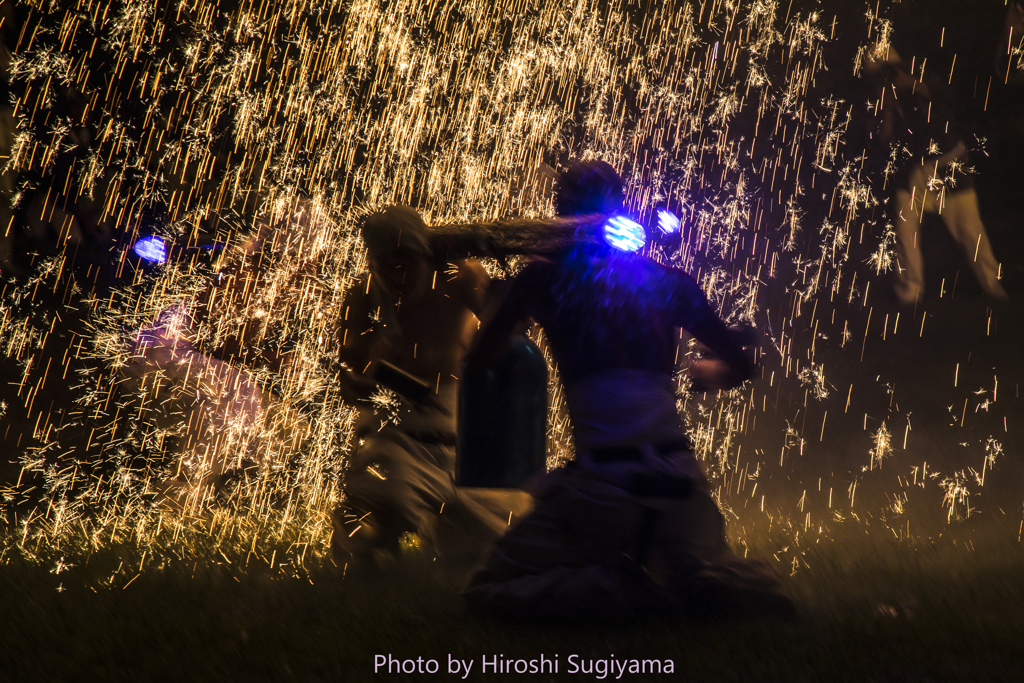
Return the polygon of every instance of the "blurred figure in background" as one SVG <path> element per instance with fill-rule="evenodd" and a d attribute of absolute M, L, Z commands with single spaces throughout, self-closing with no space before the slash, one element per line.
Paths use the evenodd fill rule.
<path fill-rule="evenodd" d="M 282 465 L 277 442 L 299 444 L 309 431 L 309 425 L 297 412 L 257 384 L 257 370 L 278 374 L 288 371 L 292 355 L 275 326 L 289 315 L 289 309 L 321 300 L 315 277 L 326 249 L 330 225 L 328 217 L 307 200 L 292 200 L 260 220 L 257 233 L 230 248 L 206 286 L 193 300 L 174 303 L 160 312 L 153 324 L 134 332 L 128 339 L 129 355 L 121 371 L 125 379 L 120 390 L 140 402 L 139 412 L 148 408 L 154 426 L 164 434 L 164 451 L 172 459 L 170 476 L 156 484 L 159 504 L 191 516 L 204 516 L 220 485 L 233 473 Z"/>
<path fill-rule="evenodd" d="M 174 460 L 169 478 L 155 484 L 159 504 L 190 516 L 202 516 L 225 472 L 252 457 L 258 442 L 257 424 L 262 413 L 263 399 L 261 391 L 246 371 L 203 353 L 197 348 L 191 317 L 186 305 L 176 305 L 164 310 L 154 324 L 135 333 L 130 340 L 130 359 L 120 370 L 125 379 L 120 391 L 138 396 L 142 401 L 158 406 L 153 423 L 169 437 L 165 450 Z"/>
<path fill-rule="evenodd" d="M 966 144 L 957 126 L 946 85 L 921 63 L 921 78 L 914 75 L 892 45 L 878 44 L 866 52 L 863 67 L 879 105 L 876 110 L 878 143 L 896 147 L 897 155 L 909 154 L 895 170 L 893 208 L 896 236 L 897 274 L 895 293 L 900 304 L 911 306 L 921 299 L 925 291 L 924 268 L 920 232 L 925 213 L 939 215 L 966 258 L 983 291 L 1000 302 L 1009 298 L 999 281 L 1000 269 L 981 218 Z"/>

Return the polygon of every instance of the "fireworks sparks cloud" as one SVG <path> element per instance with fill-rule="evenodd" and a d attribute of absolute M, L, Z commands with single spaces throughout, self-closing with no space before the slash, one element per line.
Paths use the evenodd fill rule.
<path fill-rule="evenodd" d="M 895 265 L 893 229 L 877 191 L 895 163 L 871 172 L 852 132 L 876 102 L 838 100 L 833 87 L 896 39 L 884 13 L 833 15 L 817 3 L 765 0 L 420 2 L 363 0 L 238 3 L 73 0 L 53 3 L 4 0 L 2 24 L 10 103 L 3 105 L 4 258 L 10 263 L 0 302 L 0 348 L 15 376 L 0 409 L 17 467 L 3 494 L 6 552 L 62 563 L 72 550 L 130 543 L 157 557 L 189 557 L 226 551 L 298 572 L 307 556 L 327 553 L 331 510 L 340 500 L 355 417 L 335 387 L 339 330 L 348 313 L 344 293 L 367 267 L 356 221 L 386 203 L 412 204 L 430 225 L 551 216 L 553 171 L 575 158 L 604 158 L 622 173 L 630 216 L 667 233 L 645 253 L 691 271 L 725 320 L 756 327 L 757 381 L 721 395 L 681 395 L 680 404 L 721 503 L 746 529 L 792 517 L 799 529 L 821 531 L 853 512 L 856 491 L 873 478 L 899 488 L 889 514 L 927 503 L 951 521 L 969 514 L 987 478 L 997 478 L 1010 407 L 996 375 L 982 394 L 967 393 L 959 364 L 943 400 L 956 402 L 938 421 L 956 431 L 975 419 L 967 456 L 982 472 L 929 468 L 895 386 L 852 370 L 899 339 L 927 337 L 926 311 L 884 312 L 873 303 Z M 549 461 L 571 459 L 572 444 L 556 373 L 552 373 Z M 12 256 L 17 234 L 46 238 L 57 248 L 19 261 Z M 131 248 L 149 235 L 163 239 L 166 263 L 143 263 Z M 829 438 L 852 422 L 860 441 Z M 167 490 L 173 480 L 223 485 Z M 925 500 L 912 492 L 941 477 Z M 374 399 L 386 408 L 395 398 L 383 391 Z M 789 490 L 804 490 L 795 508 Z"/>

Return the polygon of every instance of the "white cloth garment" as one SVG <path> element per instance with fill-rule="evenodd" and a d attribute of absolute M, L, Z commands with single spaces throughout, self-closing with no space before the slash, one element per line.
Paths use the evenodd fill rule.
<path fill-rule="evenodd" d="M 380 412 L 366 411 L 361 418 L 356 436 L 357 444 L 346 472 L 343 504 L 334 513 L 332 547 L 337 563 L 369 557 L 374 549 L 397 551 L 400 537 L 413 532 L 440 557 L 456 561 L 472 561 L 513 522 L 521 520 L 533 505 L 530 495 L 521 490 L 461 488 L 455 485 L 455 427 L 456 385 L 441 387 L 435 399 L 447 412 L 432 406 L 417 407 L 403 400 L 397 412 L 397 422 L 382 419 Z"/>
<path fill-rule="evenodd" d="M 154 326 L 137 331 L 130 339 L 131 355 L 121 370 L 124 380 L 119 389 L 153 411 L 153 424 L 174 442 L 167 451 L 174 459 L 174 469 L 166 480 L 156 485 L 178 505 L 197 510 L 219 476 L 229 469 L 240 466 L 246 459 L 256 459 L 263 403 L 262 393 L 246 372 L 200 352 L 194 347 L 187 324 L 187 316 L 180 307 L 172 307 L 164 312 Z"/>

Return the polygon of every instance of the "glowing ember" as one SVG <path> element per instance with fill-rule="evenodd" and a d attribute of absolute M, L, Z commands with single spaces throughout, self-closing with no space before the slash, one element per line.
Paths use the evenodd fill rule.
<path fill-rule="evenodd" d="M 660 208 L 657 212 L 658 225 L 662 232 L 666 234 L 674 234 L 680 230 L 681 223 L 678 217 L 671 212 Z"/>

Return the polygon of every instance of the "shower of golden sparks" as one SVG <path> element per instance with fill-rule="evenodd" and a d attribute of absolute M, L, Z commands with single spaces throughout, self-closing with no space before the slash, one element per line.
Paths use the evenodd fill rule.
<path fill-rule="evenodd" d="M 19 479 L 5 490 L 6 549 L 44 560 L 118 543 L 135 544 L 153 556 L 229 555 L 299 570 L 306 555 L 326 552 L 331 511 L 341 497 L 354 416 L 335 390 L 337 336 L 346 328 L 345 291 L 366 266 L 355 228 L 359 215 L 388 203 L 413 204 L 430 224 L 551 215 L 548 171 L 575 158 L 605 158 L 627 179 L 627 206 L 643 222 L 664 206 L 683 218 L 680 240 L 650 252 L 695 274 L 726 321 L 752 323 L 763 335 L 755 351 L 764 376 L 738 390 L 680 400 L 723 508 L 768 515 L 769 525 L 798 512 L 766 480 L 819 452 L 831 423 L 850 418 L 851 397 L 870 389 L 830 383 L 818 354 L 837 347 L 852 364 L 897 334 L 899 319 L 882 321 L 869 296 L 872 278 L 891 269 L 893 237 L 863 166 L 863 151 L 846 148 L 852 119 L 866 106 L 836 98 L 829 85 L 855 71 L 855 54 L 837 47 L 837 17 L 807 3 L 766 0 L 696 0 L 671 2 L 518 0 L 459 3 L 369 0 L 238 3 L 76 0 L 60 3 L 3 0 L 3 33 L 12 98 L 5 120 L 3 191 L 14 209 L 3 214 L 6 229 L 51 236 L 58 246 L 5 284 L 0 305 L 0 347 L 20 375 L 5 401 L 18 409 Z M 803 531 L 843 518 L 831 489 L 857 485 L 831 469 L 798 504 Z M 885 425 L 900 409 L 892 403 L 864 438 L 872 468 L 892 477 L 900 440 Z M 153 231 L 176 245 L 166 266 L 145 268 L 130 254 L 135 238 Z M 551 388 L 551 460 L 571 457 L 568 428 L 556 375 Z M 873 15 L 841 30 L 857 34 L 865 50 L 883 50 L 892 35 L 889 23 Z M 968 479 L 958 475 L 942 484 L 951 519 L 966 507 Z M 920 312 L 899 326 L 899 335 L 925 334 Z M 54 386 L 68 387 L 74 401 L 61 408 L 52 399 Z M 989 437 L 981 480 L 999 452 Z M 194 248 L 204 239 L 227 246 L 217 253 Z"/>

